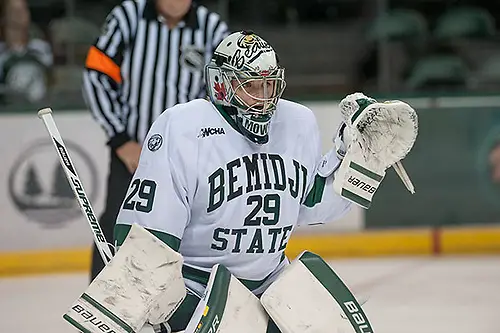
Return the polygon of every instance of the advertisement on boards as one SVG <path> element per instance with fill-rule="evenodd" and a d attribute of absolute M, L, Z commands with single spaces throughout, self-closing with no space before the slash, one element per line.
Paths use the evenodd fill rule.
<path fill-rule="evenodd" d="M 0 170 L 0 210 L 1 214 L 0 233 L 0 252 L 42 250 L 88 246 L 92 241 L 92 235 L 85 219 L 80 211 L 59 161 L 49 136 L 43 124 L 34 111 L 33 114 L 23 113 L 18 115 L 10 114 L 0 116 L 0 137 L 2 141 L 2 166 Z M 88 112 L 55 112 L 54 117 L 70 155 L 83 182 L 94 209 L 98 213 L 102 212 L 107 174 L 108 155 L 104 145 L 105 139 L 104 134 L 93 120 Z"/>

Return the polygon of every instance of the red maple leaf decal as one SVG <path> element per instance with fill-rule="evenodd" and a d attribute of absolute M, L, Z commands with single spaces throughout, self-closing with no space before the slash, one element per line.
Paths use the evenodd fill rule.
<path fill-rule="evenodd" d="M 222 83 L 216 82 L 214 85 L 215 93 L 216 91 L 215 96 L 217 100 L 225 100 L 227 94 L 226 93 L 225 85 Z"/>

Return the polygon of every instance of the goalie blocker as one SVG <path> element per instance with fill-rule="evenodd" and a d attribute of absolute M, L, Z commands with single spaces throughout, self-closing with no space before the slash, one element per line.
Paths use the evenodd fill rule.
<path fill-rule="evenodd" d="M 145 323 L 158 324 L 168 320 L 181 303 L 185 297 L 186 293 L 181 271 L 183 262 L 182 256 L 145 229 L 137 225 L 133 225 L 125 241 L 112 259 L 92 282 L 86 290 L 63 317 L 67 321 L 80 331 L 86 333 L 127 333 L 138 332 L 144 327 Z"/>

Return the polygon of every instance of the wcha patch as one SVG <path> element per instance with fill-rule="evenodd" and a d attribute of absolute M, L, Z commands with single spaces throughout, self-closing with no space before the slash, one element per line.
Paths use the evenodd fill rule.
<path fill-rule="evenodd" d="M 153 152 L 158 150 L 162 145 L 163 141 L 163 137 L 159 134 L 154 134 L 149 138 L 148 143 L 148 149 Z"/>

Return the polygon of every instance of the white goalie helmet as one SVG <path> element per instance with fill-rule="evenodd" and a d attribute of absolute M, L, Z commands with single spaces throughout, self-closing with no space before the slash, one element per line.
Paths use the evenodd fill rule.
<path fill-rule="evenodd" d="M 212 103 L 221 111 L 226 113 L 234 122 L 240 132 L 254 143 L 263 144 L 268 142 L 269 125 L 276 108 L 277 103 L 285 88 L 286 84 L 284 80 L 284 69 L 279 66 L 277 55 L 271 45 L 251 31 L 243 31 L 233 33 L 224 39 L 215 50 L 210 63 L 205 68 L 206 85 L 207 93 Z"/>

